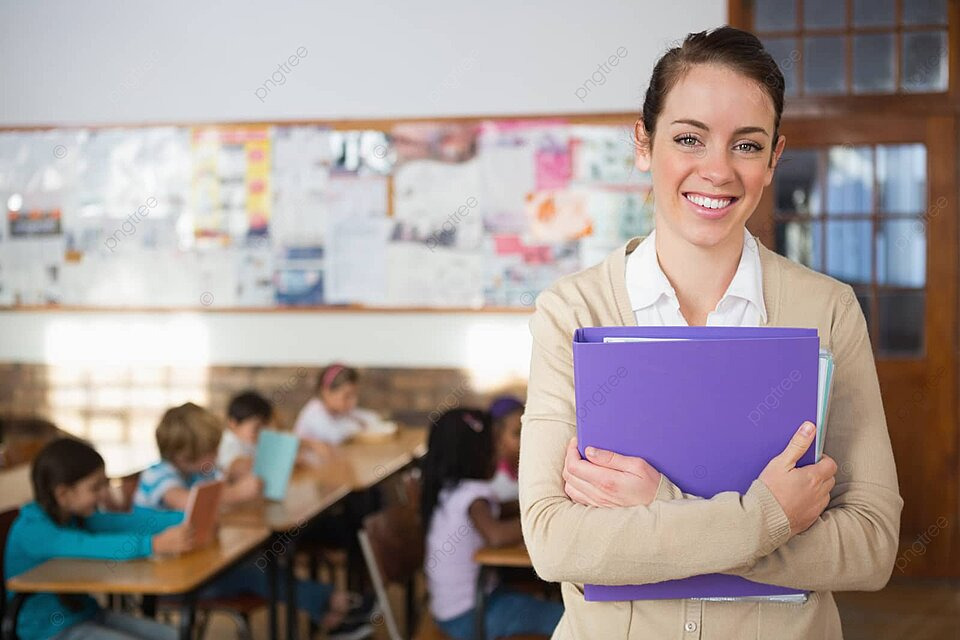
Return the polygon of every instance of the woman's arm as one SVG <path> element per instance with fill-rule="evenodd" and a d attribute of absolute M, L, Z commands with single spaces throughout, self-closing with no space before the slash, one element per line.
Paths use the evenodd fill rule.
<path fill-rule="evenodd" d="M 789 518 L 763 482 L 755 481 L 745 495 L 727 491 L 708 500 L 684 501 L 656 501 L 648 506 L 620 508 L 595 508 L 574 503 L 564 491 L 563 468 L 567 444 L 575 434 L 575 417 L 571 336 L 577 324 L 570 306 L 552 291 L 542 293 L 530 323 L 533 343 L 527 405 L 523 420 L 520 473 L 520 503 L 524 538 L 536 571 L 546 580 L 614 585 L 647 583 L 727 570 L 754 563 L 786 541 L 790 535 Z"/>
<path fill-rule="evenodd" d="M 825 447 L 839 465 L 839 471 L 828 508 L 814 525 L 767 556 L 731 572 L 756 581 L 809 590 L 878 590 L 886 584 L 892 571 L 898 547 L 900 515 L 903 503 L 898 491 L 898 483 L 871 346 L 864 317 L 854 293 L 850 289 L 841 299 L 842 308 L 832 332 L 831 348 L 837 361 Z"/>

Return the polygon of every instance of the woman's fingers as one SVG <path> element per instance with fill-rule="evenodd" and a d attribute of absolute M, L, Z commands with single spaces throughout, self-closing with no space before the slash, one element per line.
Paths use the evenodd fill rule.
<path fill-rule="evenodd" d="M 587 456 L 587 460 L 594 464 L 643 477 L 648 477 L 658 473 L 653 467 L 642 458 L 624 455 L 613 452 L 592 447 L 587 447 L 585 452 Z"/>
<path fill-rule="evenodd" d="M 587 506 L 602 506 L 597 503 L 570 483 L 566 482 L 564 486 L 565 492 L 570 499 L 577 503 Z"/>
<path fill-rule="evenodd" d="M 580 498 L 575 501 L 594 506 L 613 506 L 614 504 L 610 496 L 606 494 L 603 490 L 583 479 L 572 474 L 568 474 L 565 480 L 565 491 L 569 496 L 571 490 Z"/>

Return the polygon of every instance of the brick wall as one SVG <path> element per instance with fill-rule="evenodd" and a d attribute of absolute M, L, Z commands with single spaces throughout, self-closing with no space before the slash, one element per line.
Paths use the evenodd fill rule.
<path fill-rule="evenodd" d="M 47 417 L 66 430 L 98 441 L 126 442 L 152 438 L 152 430 L 163 411 L 168 407 L 188 401 L 202 403 L 222 415 L 232 394 L 250 388 L 258 390 L 274 402 L 281 423 L 291 427 L 299 410 L 311 395 L 316 379 L 316 369 L 299 367 L 145 367 L 112 369 L 100 368 L 83 370 L 69 367 L 10 363 L 0 363 L 0 414 L 38 415 Z M 431 416 L 455 406 L 485 406 L 494 395 L 505 391 L 525 397 L 525 383 L 521 381 L 496 389 L 481 390 L 474 388 L 466 371 L 454 369 L 423 369 L 361 368 L 360 405 L 386 415 L 402 423 L 425 425 Z"/>

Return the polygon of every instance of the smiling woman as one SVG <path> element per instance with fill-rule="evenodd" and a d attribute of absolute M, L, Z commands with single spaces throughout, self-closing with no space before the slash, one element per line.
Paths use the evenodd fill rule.
<path fill-rule="evenodd" d="M 753 34 L 728 27 L 689 35 L 681 45 L 667 52 L 655 66 L 637 129 L 636 167 L 652 173 L 655 229 L 647 238 L 633 238 L 598 265 L 559 280 L 539 296 L 530 324 L 533 340 L 527 405 L 523 420 L 519 487 L 524 537 L 535 568 L 544 579 L 561 582 L 566 611 L 554 638 L 813 638 L 837 639 L 843 636 L 832 590 L 879 590 L 889 578 L 894 560 L 902 505 L 866 323 L 849 286 L 776 255 L 744 228 L 772 179 L 786 141 L 779 133 L 784 91 L 783 74 Z M 837 368 L 824 455 L 820 462 L 798 468 L 795 463 L 813 442 L 812 424 L 805 423 L 744 493 L 724 492 L 705 499 L 686 494 L 645 460 L 589 449 L 587 461 L 579 459 L 573 438 L 577 424 L 571 338 L 577 327 L 635 325 L 783 326 L 817 328 L 822 346 L 833 351 Z M 651 600 L 623 603 L 585 601 L 582 584 L 621 585 L 653 583 L 711 573 L 729 573 L 756 581 L 811 592 L 804 604 Z M 622 416 L 625 429 L 631 426 L 630 415 Z"/>

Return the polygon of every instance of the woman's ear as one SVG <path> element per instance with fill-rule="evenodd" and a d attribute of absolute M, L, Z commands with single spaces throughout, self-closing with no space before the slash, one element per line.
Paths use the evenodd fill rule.
<path fill-rule="evenodd" d="M 649 171 L 651 166 L 651 160 L 652 142 L 644 126 L 642 119 L 638 119 L 635 125 L 635 165 L 637 169 L 643 172 Z"/>
<path fill-rule="evenodd" d="M 765 175 L 764 184 L 765 187 L 769 186 L 772 182 L 776 168 L 784 150 L 786 140 L 785 136 L 780 135 L 776 145 L 772 153 L 771 160 Z"/>

